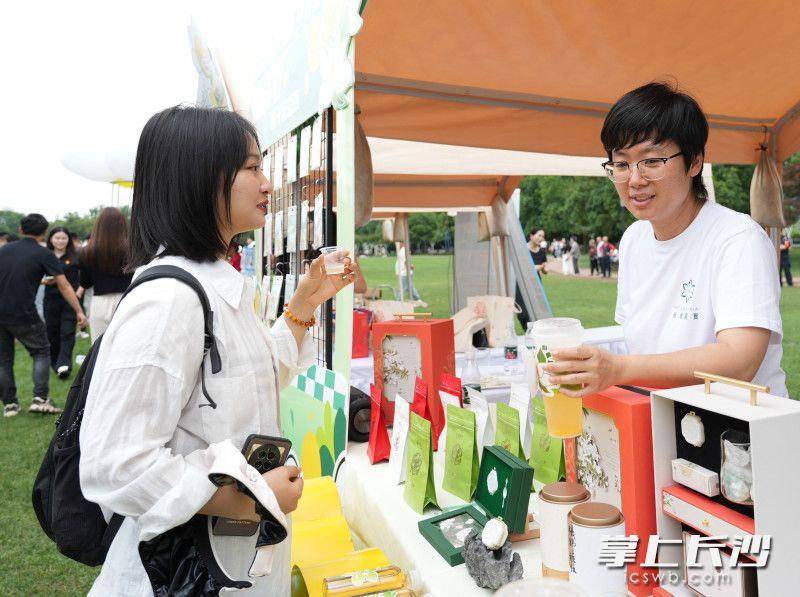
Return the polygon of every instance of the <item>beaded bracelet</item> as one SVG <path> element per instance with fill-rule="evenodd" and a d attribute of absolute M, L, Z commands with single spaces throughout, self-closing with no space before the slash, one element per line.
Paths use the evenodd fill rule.
<path fill-rule="evenodd" d="M 289 320 L 298 325 L 307 328 L 309 328 L 315 325 L 316 321 L 315 317 L 312 316 L 311 320 L 307 321 L 301 320 L 296 316 L 289 310 L 288 305 L 284 305 L 284 314 Z"/>

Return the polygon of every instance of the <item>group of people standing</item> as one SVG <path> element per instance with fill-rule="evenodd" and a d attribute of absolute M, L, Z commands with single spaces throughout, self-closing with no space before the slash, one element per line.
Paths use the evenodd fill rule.
<path fill-rule="evenodd" d="M 582 251 L 580 243 L 576 235 L 571 235 L 569 239 L 563 238 L 554 240 L 548 244 L 543 229 L 534 228 L 530 231 L 528 246 L 534 265 L 540 275 L 548 273 L 547 266 L 548 253 L 561 262 L 563 275 L 580 275 L 579 260 Z M 604 277 L 611 277 L 612 262 L 617 258 L 617 249 L 609 240 L 607 236 L 599 237 L 589 239 L 590 275 L 594 277 L 595 273 Z"/>
<path fill-rule="evenodd" d="M 590 276 L 597 274 L 603 277 L 611 277 L 611 270 L 612 260 L 615 260 L 617 256 L 617 248 L 609 241 L 608 236 L 598 237 L 595 239 L 590 239 L 589 244 L 590 270 Z"/>
<path fill-rule="evenodd" d="M 20 410 L 14 373 L 15 339 L 24 346 L 33 360 L 33 396 L 29 411 L 55 415 L 62 411 L 49 399 L 49 372 L 51 368 L 62 380 L 71 374 L 77 326 L 86 327 L 87 321 L 83 306 L 84 293 L 90 288 L 93 292 L 89 320 L 92 342 L 106 330 L 121 295 L 130 283 L 131 275 L 123 272 L 127 251 L 128 228 L 125 216 L 117 208 L 104 208 L 97 217 L 89 240 L 85 246 L 65 227 L 53 227 L 48 232 L 49 222 L 40 214 L 29 214 L 22 219 L 19 232 L 22 238 L 5 242 L 0 248 L 0 395 L 3 401 L 5 417 L 14 417 Z M 39 287 L 44 286 L 42 316 L 35 305 Z"/>

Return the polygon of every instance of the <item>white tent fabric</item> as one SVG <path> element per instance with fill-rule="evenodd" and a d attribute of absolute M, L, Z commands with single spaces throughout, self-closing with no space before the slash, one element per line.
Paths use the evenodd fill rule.
<path fill-rule="evenodd" d="M 517 151 L 447 145 L 401 140 L 396 140 L 368 137 L 373 163 L 374 173 L 434 175 L 518 175 L 522 174 L 603 176 L 601 165 L 605 158 L 578 157 Z"/>
<path fill-rule="evenodd" d="M 482 175 L 501 176 L 542 175 L 577 176 L 604 176 L 601 165 L 605 158 L 601 156 L 595 158 L 449 145 L 421 142 L 368 137 L 375 174 L 442 176 L 478 176 Z M 705 163 L 702 176 L 709 193 L 709 199 L 715 200 L 711 163 Z M 415 211 L 436 211 L 439 206 L 419 204 Z M 375 211 L 392 211 L 384 206 L 380 206 Z"/>

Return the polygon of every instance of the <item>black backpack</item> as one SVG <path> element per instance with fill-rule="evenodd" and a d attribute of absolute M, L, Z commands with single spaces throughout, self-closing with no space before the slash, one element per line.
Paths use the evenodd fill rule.
<path fill-rule="evenodd" d="M 110 545 L 124 518 L 115 513 L 107 524 L 98 505 L 87 500 L 81 492 L 79 474 L 80 449 L 79 434 L 86 400 L 96 359 L 102 339 L 102 335 L 92 345 L 69 391 L 63 412 L 56 423 L 56 429 L 35 481 L 32 494 L 33 507 L 41 527 L 63 555 L 86 565 L 95 566 L 103 563 Z M 206 294 L 197 279 L 181 267 L 162 265 L 147 269 L 125 291 L 123 298 L 141 283 L 160 278 L 174 278 L 190 286 L 197 294 L 204 312 L 204 356 L 201 368 L 201 383 L 204 396 L 213 409 L 217 406 L 206 391 L 204 380 L 205 374 L 205 355 L 210 354 L 212 374 L 221 371 L 221 363 L 213 332 L 213 315 Z"/>

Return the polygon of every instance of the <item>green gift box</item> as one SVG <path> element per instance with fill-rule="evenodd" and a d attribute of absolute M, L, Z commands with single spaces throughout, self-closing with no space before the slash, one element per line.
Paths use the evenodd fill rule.
<path fill-rule="evenodd" d="M 465 537 L 474 529 L 481 531 L 489 518 L 482 511 L 471 504 L 467 504 L 418 522 L 419 531 L 451 567 L 464 563 L 463 549 Z"/>
<path fill-rule="evenodd" d="M 474 502 L 469 504 L 421 521 L 417 524 L 420 532 L 446 561 L 452 566 L 463 563 L 463 540 L 472 528 L 481 531 L 487 520 L 496 517 L 502 518 L 507 525 L 510 533 L 524 533 L 527 529 L 527 517 L 533 477 L 533 469 L 528 463 L 518 458 L 499 446 L 486 446 L 483 451 Z"/>
<path fill-rule="evenodd" d="M 475 497 L 475 501 L 492 517 L 500 517 L 506 522 L 510 533 L 524 533 L 527 527 L 527 517 L 533 477 L 533 468 L 526 462 L 498 446 L 486 446 L 483 452 Z"/>

